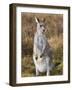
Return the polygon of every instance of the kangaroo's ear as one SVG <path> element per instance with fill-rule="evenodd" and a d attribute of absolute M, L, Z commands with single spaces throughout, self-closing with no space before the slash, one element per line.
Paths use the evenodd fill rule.
<path fill-rule="evenodd" d="M 43 21 L 41 22 L 45 22 L 45 18 L 40 19 Z"/>
<path fill-rule="evenodd" d="M 35 17 L 36 24 L 37 23 L 39 23 L 39 19 Z"/>

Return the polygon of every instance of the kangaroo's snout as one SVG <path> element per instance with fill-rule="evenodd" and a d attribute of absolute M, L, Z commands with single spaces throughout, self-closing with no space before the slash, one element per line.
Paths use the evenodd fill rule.
<path fill-rule="evenodd" d="M 45 29 L 43 29 L 43 32 L 45 32 Z"/>

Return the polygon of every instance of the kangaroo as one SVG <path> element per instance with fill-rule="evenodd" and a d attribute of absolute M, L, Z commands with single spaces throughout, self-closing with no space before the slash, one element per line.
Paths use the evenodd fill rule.
<path fill-rule="evenodd" d="M 46 72 L 47 77 L 49 74 L 50 76 L 50 69 L 51 71 L 53 66 L 52 59 L 52 50 L 48 42 L 48 39 L 45 37 L 44 32 L 46 31 L 45 28 L 44 23 L 39 21 L 39 19 L 35 17 L 35 19 L 37 26 L 37 30 L 34 36 L 34 41 L 33 54 L 33 59 L 35 66 L 36 72 L 36 76 L 38 76 L 40 72 Z"/>

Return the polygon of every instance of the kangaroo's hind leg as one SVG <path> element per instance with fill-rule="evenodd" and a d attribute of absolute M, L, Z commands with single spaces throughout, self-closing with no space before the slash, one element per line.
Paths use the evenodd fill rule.
<path fill-rule="evenodd" d="M 36 58 L 37 60 L 36 56 L 33 55 L 33 59 L 35 66 L 35 68 L 36 76 L 40 75 L 39 74 L 39 72 L 37 68 L 37 63 Z"/>

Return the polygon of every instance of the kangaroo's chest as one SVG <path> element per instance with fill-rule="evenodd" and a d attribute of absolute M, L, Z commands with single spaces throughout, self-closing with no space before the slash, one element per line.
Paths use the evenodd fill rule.
<path fill-rule="evenodd" d="M 34 41 L 35 42 L 34 45 L 37 51 L 38 52 L 42 52 L 42 48 L 46 45 L 44 44 L 48 42 L 47 41 L 44 35 L 36 35 Z"/>

